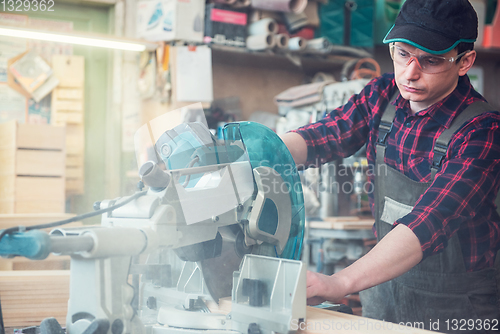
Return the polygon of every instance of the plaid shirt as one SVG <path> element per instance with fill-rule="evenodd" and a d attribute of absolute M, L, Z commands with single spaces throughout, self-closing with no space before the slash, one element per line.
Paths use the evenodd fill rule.
<path fill-rule="evenodd" d="M 496 211 L 494 202 L 499 189 L 500 171 L 500 112 L 493 112 L 479 116 L 458 131 L 452 139 L 446 157 L 431 186 L 419 199 L 411 212 L 395 223 L 408 226 L 420 240 L 424 258 L 442 251 L 453 234 L 458 232 L 467 271 L 475 271 L 493 266 L 496 253 L 500 247 L 500 218 Z M 375 166 L 375 148 L 381 116 L 390 98 L 396 90 L 394 74 L 386 74 L 372 80 L 360 93 L 351 97 L 347 104 L 334 110 L 322 120 L 296 130 L 306 141 L 308 148 L 308 160 L 305 166 L 315 166 L 354 154 L 365 144 L 369 166 Z M 471 103 L 485 99 L 471 87 L 468 77 L 463 76 L 455 89 L 447 98 L 411 116 L 409 102 L 399 95 L 394 103 L 396 107 L 396 118 L 387 142 L 385 163 L 413 180 L 420 182 L 431 182 L 430 168 L 433 156 L 432 147 L 439 136 L 455 117 Z M 373 192 L 369 197 L 373 212 Z"/>

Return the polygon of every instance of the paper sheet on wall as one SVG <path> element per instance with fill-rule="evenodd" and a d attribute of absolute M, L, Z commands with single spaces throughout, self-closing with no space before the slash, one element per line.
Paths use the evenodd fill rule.
<path fill-rule="evenodd" d="M 14 119 L 21 123 L 25 123 L 26 115 L 26 107 L 27 99 L 23 96 L 10 88 L 7 84 L 0 84 L 0 123 Z"/>
<path fill-rule="evenodd" d="M 73 45 L 71 44 L 60 43 L 37 40 L 28 40 L 28 47 L 30 50 L 34 50 L 47 61 L 50 62 L 53 55 L 73 55 Z M 36 30 L 47 30 L 65 33 L 69 33 L 73 32 L 73 22 L 69 21 L 59 21 L 31 18 L 28 18 L 28 28 Z"/>
<path fill-rule="evenodd" d="M 7 61 L 12 58 L 26 51 L 27 49 L 27 43 L 25 39 L 10 37 L 0 37 L 0 82 L 7 82 L 7 74 L 8 68 Z"/>
<path fill-rule="evenodd" d="M 175 48 L 176 52 L 176 60 L 174 65 L 176 73 L 176 101 L 199 102 L 211 102 L 213 99 L 212 61 L 211 48 L 204 46 L 199 46 L 195 48 L 181 46 Z"/>
<path fill-rule="evenodd" d="M 0 39 L 0 82 L 7 82 L 7 60 L 26 51 L 27 49 L 34 50 L 49 63 L 53 54 L 59 54 L 72 55 L 74 47 L 70 44 L 58 43 L 45 41 L 29 40 L 18 38 L 1 36 Z M 4 25 L 14 26 L 38 30 L 49 30 L 68 33 L 73 32 L 73 22 L 67 21 L 59 21 L 30 18 L 25 15 L 21 15 L 6 13 L 0 13 L 0 22 Z"/>

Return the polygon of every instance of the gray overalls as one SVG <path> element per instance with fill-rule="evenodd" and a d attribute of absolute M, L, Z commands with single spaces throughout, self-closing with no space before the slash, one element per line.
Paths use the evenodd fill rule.
<path fill-rule="evenodd" d="M 411 323 L 411 326 L 451 333 L 500 333 L 500 302 L 500 272 L 498 266 L 474 272 L 466 272 L 460 244 L 456 232 L 443 252 L 430 256 L 406 273 L 390 281 L 361 292 L 360 294 L 363 310 L 363 316 L 396 323 Z M 413 181 L 403 174 L 384 164 L 386 141 L 391 131 L 396 112 L 394 107 L 390 102 L 380 122 L 376 154 L 376 171 L 384 171 L 375 176 L 375 197 L 376 219 L 375 224 L 378 240 L 385 236 L 391 229 L 394 222 L 410 212 L 418 199 L 431 184 Z M 476 102 L 457 116 L 450 127 L 439 138 L 434 148 L 434 158 L 432 170 L 432 180 L 440 166 L 452 135 L 468 120 L 492 108 L 483 102 Z M 492 326 L 484 326 L 486 318 L 490 323 L 497 323 L 496 330 L 491 332 Z M 490 327 L 490 331 L 484 331 L 484 327 Z"/>

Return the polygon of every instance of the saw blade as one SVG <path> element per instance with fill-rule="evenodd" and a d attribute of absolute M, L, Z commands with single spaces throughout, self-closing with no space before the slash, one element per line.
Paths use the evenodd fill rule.
<path fill-rule="evenodd" d="M 217 304 L 220 298 L 230 297 L 232 292 L 233 272 L 238 271 L 244 255 L 251 252 L 251 247 L 247 247 L 244 242 L 244 235 L 239 225 L 236 224 L 218 228 L 223 240 L 221 254 L 220 256 L 199 261 L 199 265 L 202 271 L 205 283 L 212 298 Z"/>

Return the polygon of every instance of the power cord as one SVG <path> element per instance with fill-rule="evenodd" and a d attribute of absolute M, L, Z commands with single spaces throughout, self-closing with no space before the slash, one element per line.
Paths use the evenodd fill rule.
<path fill-rule="evenodd" d="M 0 233 L 0 242 L 5 235 L 10 234 L 17 232 L 23 232 L 36 229 L 40 229 L 51 228 L 60 226 L 92 217 L 103 214 L 103 213 L 110 212 L 120 207 L 121 207 L 139 197 L 145 195 L 148 191 L 139 191 L 125 200 L 107 208 L 98 210 L 80 215 L 67 219 L 50 223 L 28 226 L 16 226 L 5 229 Z"/>
<path fill-rule="evenodd" d="M 42 229 L 55 227 L 64 225 L 73 222 L 78 221 L 102 214 L 108 212 L 110 212 L 120 207 L 121 207 L 139 197 L 145 195 L 148 191 L 139 191 L 125 200 L 109 207 L 104 209 L 100 209 L 95 211 L 80 215 L 67 219 L 50 223 L 28 226 L 17 226 L 8 228 L 3 230 L 0 234 L 0 242 L 5 235 L 10 234 L 17 232 L 22 232 L 37 229 Z M 5 330 L 2 311 L 1 304 L 0 302 L 0 334 L 5 334 Z"/>

